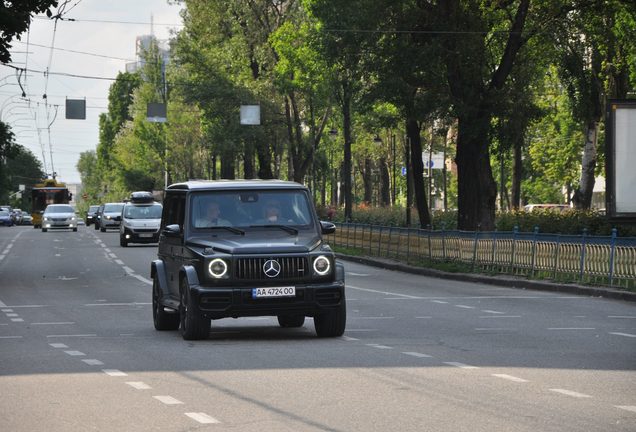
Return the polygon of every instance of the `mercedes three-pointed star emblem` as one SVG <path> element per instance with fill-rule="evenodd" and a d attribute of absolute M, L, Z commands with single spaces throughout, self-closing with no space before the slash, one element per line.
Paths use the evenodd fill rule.
<path fill-rule="evenodd" d="M 265 262 L 263 266 L 263 270 L 266 276 L 272 278 L 277 277 L 279 274 L 281 269 L 280 265 L 277 261 L 273 260 L 269 260 Z"/>

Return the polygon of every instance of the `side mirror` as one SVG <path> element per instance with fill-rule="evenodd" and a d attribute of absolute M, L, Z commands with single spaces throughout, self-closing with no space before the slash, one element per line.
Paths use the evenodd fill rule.
<path fill-rule="evenodd" d="M 336 225 L 333 223 L 324 221 L 320 221 L 321 229 L 323 235 L 325 235 L 334 234 L 336 230 Z"/>
<path fill-rule="evenodd" d="M 171 225 L 167 225 L 164 229 L 162 233 L 167 237 L 170 237 L 175 238 L 180 236 L 181 232 L 181 230 L 178 224 L 173 224 Z"/>

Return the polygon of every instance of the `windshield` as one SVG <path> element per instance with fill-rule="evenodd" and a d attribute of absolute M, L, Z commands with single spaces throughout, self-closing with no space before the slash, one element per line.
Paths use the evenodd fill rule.
<path fill-rule="evenodd" d="M 70 206 L 66 206 L 62 205 L 60 206 L 49 206 L 46 208 L 44 213 L 48 214 L 53 213 L 74 213 L 74 209 Z"/>
<path fill-rule="evenodd" d="M 9 213 L 5 211 L 0 211 L 0 216 L 4 217 L 9 216 Z"/>
<path fill-rule="evenodd" d="M 99 206 L 90 206 L 88 211 L 91 212 L 96 212 L 98 210 Z"/>
<path fill-rule="evenodd" d="M 125 207 L 124 217 L 128 219 L 160 219 L 162 212 L 162 206 L 158 205 L 146 206 L 132 206 L 130 205 Z"/>
<path fill-rule="evenodd" d="M 260 191 L 204 192 L 193 195 L 191 202 L 191 223 L 195 228 L 202 229 L 216 226 L 262 228 L 266 225 L 281 225 L 293 227 L 297 229 L 308 229 L 312 227 L 315 216 L 312 211 L 308 197 L 304 190 L 292 190 L 288 191 L 274 190 L 264 190 Z"/>
<path fill-rule="evenodd" d="M 108 212 L 113 212 L 120 213 L 123 207 L 123 204 L 108 204 L 110 205 L 105 205 L 103 212 L 105 213 Z"/>

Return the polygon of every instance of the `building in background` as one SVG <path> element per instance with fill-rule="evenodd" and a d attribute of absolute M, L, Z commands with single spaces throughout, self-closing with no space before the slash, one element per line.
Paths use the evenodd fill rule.
<path fill-rule="evenodd" d="M 129 73 L 134 73 L 140 70 L 143 66 L 145 62 L 141 56 L 143 52 L 148 50 L 153 39 L 156 43 L 162 58 L 162 72 L 165 72 L 165 68 L 170 62 L 170 48 L 168 39 L 158 39 L 153 35 L 145 35 L 141 36 L 138 36 L 136 40 L 136 46 L 135 61 L 125 63 L 125 71 Z"/>

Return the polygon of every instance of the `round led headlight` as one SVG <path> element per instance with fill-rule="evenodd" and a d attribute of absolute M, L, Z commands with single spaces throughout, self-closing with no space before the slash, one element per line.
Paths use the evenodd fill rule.
<path fill-rule="evenodd" d="M 320 256 L 314 260 L 313 267 L 315 271 L 318 275 L 323 276 L 329 273 L 330 269 L 330 263 L 328 258 L 324 256 Z"/>
<path fill-rule="evenodd" d="M 212 276 L 218 278 L 223 277 L 227 272 L 227 265 L 224 260 L 220 259 L 216 259 L 212 260 L 209 265 L 209 271 Z"/>

